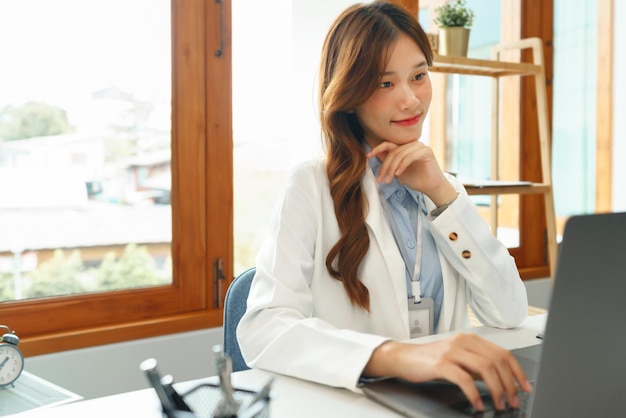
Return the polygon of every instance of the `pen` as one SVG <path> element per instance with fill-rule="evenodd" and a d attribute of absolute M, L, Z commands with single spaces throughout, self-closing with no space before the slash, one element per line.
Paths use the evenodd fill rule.
<path fill-rule="evenodd" d="M 140 368 L 145 374 L 150 384 L 154 388 L 161 403 L 164 412 L 169 415 L 169 413 L 176 410 L 176 408 L 161 382 L 160 375 L 157 368 L 157 361 L 153 357 L 144 361 L 140 364 Z"/>
<path fill-rule="evenodd" d="M 223 352 L 223 347 L 220 345 L 215 345 L 213 348 L 215 359 L 216 368 L 218 373 L 222 396 L 215 409 L 214 414 L 215 418 L 237 416 L 239 408 L 239 402 L 234 399 L 233 394 L 233 390 L 231 381 L 232 365 L 232 360 L 228 355 Z"/>
<path fill-rule="evenodd" d="M 192 411 L 188 405 L 185 402 L 182 396 L 174 389 L 173 384 L 173 375 L 167 375 L 163 377 L 160 380 L 165 392 L 165 393 L 175 407 L 179 411 Z"/>

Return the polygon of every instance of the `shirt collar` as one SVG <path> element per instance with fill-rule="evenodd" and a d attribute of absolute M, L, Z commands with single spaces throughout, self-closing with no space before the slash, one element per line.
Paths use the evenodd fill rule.
<path fill-rule="evenodd" d="M 386 200 L 390 198 L 390 197 L 397 189 L 402 188 L 406 190 L 413 198 L 419 205 L 420 199 L 422 193 L 413 190 L 403 185 L 402 185 L 395 176 L 389 184 L 385 183 L 381 183 L 377 185 L 379 189 L 382 193 Z M 377 178 L 382 162 L 375 156 L 368 159 L 368 163 L 374 174 L 374 177 Z M 368 144 L 364 144 L 365 152 L 368 153 L 370 152 L 371 148 Z"/>

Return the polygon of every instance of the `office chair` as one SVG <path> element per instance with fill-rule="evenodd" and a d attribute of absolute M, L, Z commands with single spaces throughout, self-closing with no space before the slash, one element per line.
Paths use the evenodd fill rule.
<path fill-rule="evenodd" d="M 237 326 L 247 307 L 247 300 L 252 280 L 255 274 L 256 268 L 252 267 L 236 277 L 230 285 L 225 296 L 223 336 L 224 342 L 224 352 L 228 354 L 232 359 L 233 371 L 239 371 L 249 369 L 241 354 L 236 334 Z"/>

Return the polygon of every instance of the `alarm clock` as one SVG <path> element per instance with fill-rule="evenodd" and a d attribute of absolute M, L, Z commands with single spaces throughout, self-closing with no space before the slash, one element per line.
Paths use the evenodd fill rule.
<path fill-rule="evenodd" d="M 19 340 L 18 336 L 5 325 L 0 325 L 0 328 L 4 328 L 7 332 L 2 337 L 0 341 L 0 387 L 11 385 L 18 379 L 22 372 L 24 367 L 24 358 L 20 349 L 18 348 Z"/>

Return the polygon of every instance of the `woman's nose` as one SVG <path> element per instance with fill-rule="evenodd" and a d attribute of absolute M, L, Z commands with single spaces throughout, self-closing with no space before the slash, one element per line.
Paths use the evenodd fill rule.
<path fill-rule="evenodd" d="M 401 90 L 400 105 L 403 110 L 410 110 L 417 106 L 419 99 L 416 93 L 411 86 L 405 84 Z"/>

